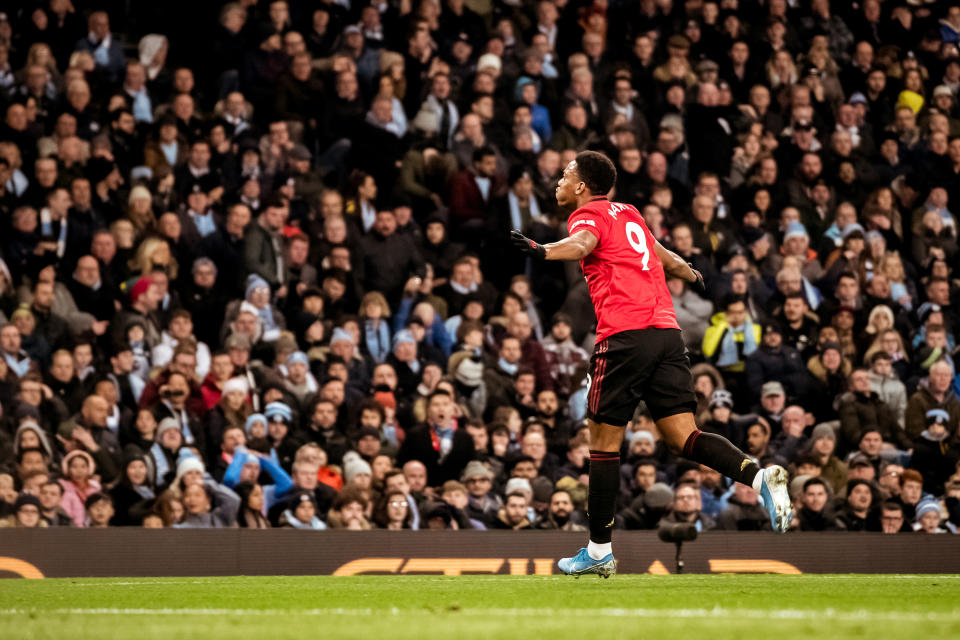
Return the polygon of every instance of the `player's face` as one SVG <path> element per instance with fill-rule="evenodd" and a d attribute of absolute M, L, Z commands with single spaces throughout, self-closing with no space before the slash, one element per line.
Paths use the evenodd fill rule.
<path fill-rule="evenodd" d="M 564 206 L 568 206 L 574 204 L 577 196 L 586 188 L 576 172 L 577 165 L 575 160 L 570 162 L 564 170 L 556 189 L 556 198 L 559 205 Z"/>

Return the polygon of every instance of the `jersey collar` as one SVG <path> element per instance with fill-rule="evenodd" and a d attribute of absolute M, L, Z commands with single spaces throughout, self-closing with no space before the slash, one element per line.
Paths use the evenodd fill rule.
<path fill-rule="evenodd" d="M 590 201 L 605 200 L 609 199 L 604 195 L 598 195 L 600 196 L 593 196 Z"/>

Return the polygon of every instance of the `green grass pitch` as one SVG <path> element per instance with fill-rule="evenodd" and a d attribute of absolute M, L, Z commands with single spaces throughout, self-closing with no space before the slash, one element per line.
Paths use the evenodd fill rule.
<path fill-rule="evenodd" d="M 378 640 L 438 638 L 608 639 L 617 638 L 721 639 L 874 638 L 960 638 L 960 576 L 839 575 L 835 576 L 705 575 L 668 576 L 620 575 L 604 581 L 592 575 L 577 579 L 561 576 L 422 576 L 158 578 L 0 580 L 0 639 L 116 639 L 133 640 L 196 638 L 211 640 L 246 638 L 374 638 Z"/>

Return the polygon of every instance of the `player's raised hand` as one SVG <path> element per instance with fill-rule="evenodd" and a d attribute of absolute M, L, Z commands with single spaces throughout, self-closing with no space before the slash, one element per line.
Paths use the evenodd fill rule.
<path fill-rule="evenodd" d="M 698 270 L 694 268 L 692 264 L 688 262 L 687 263 L 696 279 L 690 283 L 696 292 L 701 293 L 705 293 L 706 289 L 703 276 Z"/>
<path fill-rule="evenodd" d="M 541 259 L 545 259 L 546 255 L 546 250 L 542 245 L 526 237 L 519 230 L 511 230 L 510 235 L 511 243 L 518 249 L 528 254 Z"/>

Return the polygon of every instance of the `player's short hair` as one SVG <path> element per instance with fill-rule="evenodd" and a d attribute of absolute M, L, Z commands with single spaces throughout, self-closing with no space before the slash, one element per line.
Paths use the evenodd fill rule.
<path fill-rule="evenodd" d="M 577 170 L 578 175 L 592 193 L 596 195 L 605 195 L 612 189 L 616 181 L 617 173 L 613 162 L 604 154 L 593 151 L 583 151 L 576 156 Z"/>

